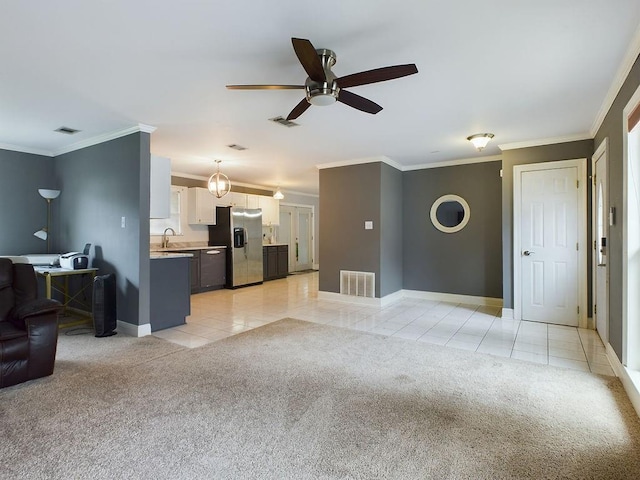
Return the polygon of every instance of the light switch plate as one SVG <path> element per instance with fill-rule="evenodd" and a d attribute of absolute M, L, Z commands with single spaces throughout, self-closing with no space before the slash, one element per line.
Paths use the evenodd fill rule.
<path fill-rule="evenodd" d="M 365 221 L 365 226 L 364 224 L 365 230 L 372 230 L 373 228 L 373 221 Z"/>

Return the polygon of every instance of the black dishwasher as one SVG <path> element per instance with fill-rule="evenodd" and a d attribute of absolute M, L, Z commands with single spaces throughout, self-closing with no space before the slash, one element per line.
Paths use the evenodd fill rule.
<path fill-rule="evenodd" d="M 226 282 L 226 249 L 222 248 L 213 248 L 200 251 L 200 289 L 203 290 L 205 289 L 210 290 L 217 288 L 222 288 Z"/>

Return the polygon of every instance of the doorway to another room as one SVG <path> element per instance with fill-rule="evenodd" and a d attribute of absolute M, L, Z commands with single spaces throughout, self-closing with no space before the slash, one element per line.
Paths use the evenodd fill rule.
<path fill-rule="evenodd" d="M 314 221 L 314 217 L 313 207 L 308 206 L 288 205 L 281 204 L 280 209 L 279 242 L 289 244 L 289 272 L 297 272 L 309 270 L 313 269 L 314 259 L 314 250 L 313 245 L 314 233 L 313 229 Z"/>

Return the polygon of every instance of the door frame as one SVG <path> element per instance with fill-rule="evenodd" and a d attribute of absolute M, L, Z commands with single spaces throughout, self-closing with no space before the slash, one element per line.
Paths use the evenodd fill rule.
<path fill-rule="evenodd" d="M 597 223 L 596 184 L 594 180 L 591 183 L 591 231 L 593 248 L 592 249 L 592 267 L 591 269 L 592 277 L 591 291 L 592 295 L 592 308 L 593 310 L 597 300 L 597 277 L 596 279 L 598 262 L 597 246 Z M 592 177 L 596 176 L 596 162 L 602 158 L 605 164 L 605 168 L 607 172 L 607 182 L 605 196 L 607 197 L 607 211 L 609 204 L 608 153 L 608 138 L 605 138 L 599 145 L 591 159 L 591 169 Z M 606 308 L 607 312 L 606 326 L 607 330 L 607 344 L 609 333 L 609 285 L 610 277 L 609 258 L 610 244 L 609 239 L 610 235 L 607 228 L 607 241 L 606 252 L 607 256 L 606 271 L 606 283 L 605 288 L 607 300 Z M 593 325 L 593 329 L 597 330 L 596 314 L 594 309 L 592 312 Z M 609 222 L 609 212 L 604 211 L 606 222 Z"/>
<path fill-rule="evenodd" d="M 281 201 L 279 206 L 298 208 L 307 208 L 311 209 L 311 264 L 313 269 L 317 269 L 315 261 L 316 257 L 315 240 L 316 236 L 315 227 L 315 206 L 313 205 L 297 203 L 290 203 Z M 292 254 L 292 246 L 293 245 L 289 244 L 290 253 L 290 259 Z M 292 265 L 290 263 L 289 268 L 291 269 Z M 294 269 L 289 271 L 295 271 Z M 293 227 L 293 221 L 292 224 Z"/>
<path fill-rule="evenodd" d="M 636 232 L 639 227 L 639 217 L 638 199 L 640 195 L 636 190 L 638 171 L 638 159 L 629 155 L 629 143 L 628 120 L 633 111 L 640 105 L 640 87 L 638 87 L 623 109 L 622 120 L 623 142 L 623 190 L 622 215 L 622 364 L 631 370 L 640 371 L 640 352 L 638 348 L 640 335 L 640 321 L 637 317 L 640 313 L 640 300 L 637 294 L 637 286 L 640 282 L 640 269 L 636 260 L 634 263 L 634 253 L 638 248 L 638 240 L 634 235 L 630 236 L 630 232 Z M 618 228 L 620 222 L 614 215 L 614 226 Z M 615 204 L 609 206 L 615 208 Z"/>
<path fill-rule="evenodd" d="M 521 234 L 520 230 L 522 193 L 521 188 L 521 177 L 524 172 L 576 167 L 578 180 L 578 240 L 579 246 L 578 253 L 578 327 L 587 329 L 587 253 L 589 249 L 587 243 L 587 203 L 586 172 L 587 158 L 517 165 L 513 167 L 513 264 L 514 320 L 522 320 L 521 286 L 522 282 L 520 262 L 521 258 Z"/>

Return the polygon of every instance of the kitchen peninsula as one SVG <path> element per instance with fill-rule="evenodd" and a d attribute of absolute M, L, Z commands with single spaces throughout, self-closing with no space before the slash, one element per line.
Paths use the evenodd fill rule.
<path fill-rule="evenodd" d="M 156 252 L 152 251 L 150 255 L 150 314 L 151 332 L 186 324 L 186 318 L 190 313 L 190 259 L 192 255 L 188 253 Z"/>

